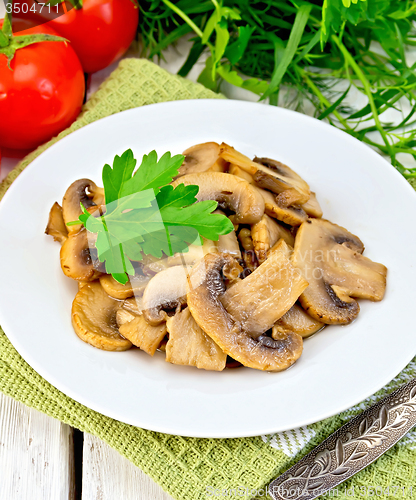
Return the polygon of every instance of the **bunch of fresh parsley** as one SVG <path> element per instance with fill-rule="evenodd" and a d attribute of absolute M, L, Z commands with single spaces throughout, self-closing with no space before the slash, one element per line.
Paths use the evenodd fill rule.
<path fill-rule="evenodd" d="M 218 91 L 222 81 L 249 90 L 263 99 L 268 97 L 271 104 L 287 106 L 300 111 L 308 109 L 311 103 L 316 118 L 325 120 L 371 146 L 389 158 L 394 166 L 407 178 L 416 177 L 416 169 L 406 169 L 400 160 L 403 153 L 416 158 L 416 123 L 414 119 L 416 108 L 416 63 L 406 59 L 406 48 L 416 45 L 416 0 L 200 0 L 140 0 L 141 14 L 139 31 L 143 44 L 144 55 L 149 57 L 162 56 L 162 51 L 186 34 L 192 34 L 192 48 L 186 61 L 178 73 L 183 76 L 187 75 L 204 51 L 209 56 L 198 80 L 210 89 Z M 357 90 L 368 100 L 364 105 L 356 106 L 351 103 Z M 279 99 L 279 91 L 282 85 L 291 90 Z M 393 122 L 392 114 L 399 118 Z"/>
<path fill-rule="evenodd" d="M 106 272 L 119 282 L 125 284 L 128 280 L 128 275 L 134 276 L 135 272 L 132 261 L 141 261 L 144 255 L 151 255 L 158 258 L 188 251 L 189 244 L 202 242 L 200 236 L 216 241 L 220 235 L 227 234 L 233 230 L 233 224 L 226 216 L 212 213 L 217 207 L 217 202 L 210 200 L 198 202 L 195 197 L 199 190 L 199 186 L 179 184 L 175 189 L 169 184 L 177 174 L 184 159 L 183 155 L 172 156 L 168 151 L 159 160 L 155 151 L 143 156 L 141 164 L 135 171 L 136 163 L 132 150 L 128 149 L 121 156 L 115 155 L 112 169 L 107 163 L 103 169 L 102 175 L 105 197 L 105 214 L 90 214 L 81 204 L 82 212 L 78 220 L 67 224 L 72 225 L 82 223 L 88 231 L 97 235 L 95 244 L 99 261 L 105 263 Z"/>

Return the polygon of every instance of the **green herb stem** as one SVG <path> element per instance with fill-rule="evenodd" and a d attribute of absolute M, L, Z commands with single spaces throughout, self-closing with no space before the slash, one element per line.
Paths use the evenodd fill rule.
<path fill-rule="evenodd" d="M 201 39 L 203 37 L 203 33 L 197 25 L 180 9 L 174 4 L 168 0 L 162 0 L 164 4 L 168 7 L 186 22 L 194 31 Z"/>
<path fill-rule="evenodd" d="M 371 109 L 375 123 L 380 134 L 384 142 L 389 153 L 389 155 L 393 164 L 395 163 L 395 157 L 393 152 L 389 141 L 382 125 L 381 125 L 377 108 L 375 104 L 370 84 L 359 66 L 340 40 L 336 35 L 332 35 L 332 38 L 336 43 L 343 54 L 346 60 L 351 66 L 354 70 L 357 76 L 360 80 L 363 85 L 365 93 L 368 98 Z"/>

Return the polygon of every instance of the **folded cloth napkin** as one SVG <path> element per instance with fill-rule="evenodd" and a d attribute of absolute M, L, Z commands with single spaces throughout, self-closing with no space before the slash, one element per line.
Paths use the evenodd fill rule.
<path fill-rule="evenodd" d="M 59 391 L 37 374 L 18 354 L 0 327 L 0 390 L 11 397 L 81 430 L 98 436 L 153 478 L 165 490 L 177 500 L 199 500 L 209 498 L 266 498 L 265 488 L 271 480 L 285 470 L 336 429 L 362 410 L 416 375 L 416 358 L 383 390 L 350 410 L 321 422 L 273 435 L 235 439 L 201 439 L 173 436 L 140 429 L 106 417 L 76 402 Z M 73 125 L 58 136 L 26 157 L 0 186 L 0 199 L 13 181 L 34 158 L 61 138 L 89 123 L 120 111 L 152 103 L 182 99 L 215 98 L 219 96 L 199 85 L 170 74 L 147 60 L 125 59 L 85 105 L 82 113 Z M 336 496 L 342 499 L 375 495 L 387 497 L 387 487 L 392 497 L 411 498 L 413 485 L 416 494 L 416 432 L 408 434 L 404 439 L 372 465 L 338 488 Z M 259 419 L 266 417 L 259 407 Z"/>

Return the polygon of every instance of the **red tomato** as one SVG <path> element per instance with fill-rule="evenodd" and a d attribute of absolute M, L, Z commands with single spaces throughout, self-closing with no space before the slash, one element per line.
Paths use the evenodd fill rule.
<path fill-rule="evenodd" d="M 130 0 L 83 0 L 83 7 L 79 9 L 72 8 L 64 13 L 65 6 L 59 5 L 58 9 L 62 15 L 56 16 L 56 5 L 49 13 L 49 9 L 43 8 L 42 13 L 39 12 L 40 7 L 36 7 L 39 16 L 48 21 L 45 25 L 52 28 L 64 37 L 71 41 L 71 45 L 77 54 L 86 73 L 96 72 L 108 66 L 120 58 L 126 51 L 134 39 L 138 24 L 138 7 Z"/>
<path fill-rule="evenodd" d="M 11 64 L 11 70 L 7 65 L 7 57 L 0 53 L 0 146 L 12 149 L 32 149 L 56 135 L 71 124 L 80 112 L 84 97 L 85 85 L 84 76 L 80 62 L 69 43 L 44 41 L 17 50 Z M 45 25 L 34 27 L 27 21 L 14 21 L 14 25 L 19 25 L 19 35 L 38 33 L 57 35 L 55 31 Z"/>

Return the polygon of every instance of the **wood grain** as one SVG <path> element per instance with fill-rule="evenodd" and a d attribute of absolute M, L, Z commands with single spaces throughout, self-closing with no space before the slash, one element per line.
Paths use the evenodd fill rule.
<path fill-rule="evenodd" d="M 166 493 L 150 478 L 125 458 L 102 441 L 94 436 L 84 433 L 82 500 L 172 500 L 171 496 Z"/>
<path fill-rule="evenodd" d="M 15 500 L 75 500 L 72 428 L 33 409 L 29 408 L 0 393 L 0 499 Z"/>

